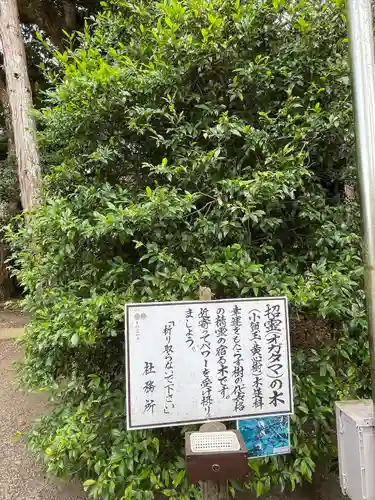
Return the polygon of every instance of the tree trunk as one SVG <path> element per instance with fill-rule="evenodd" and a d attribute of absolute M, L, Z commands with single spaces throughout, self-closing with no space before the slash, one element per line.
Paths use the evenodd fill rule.
<path fill-rule="evenodd" d="M 34 120 L 30 115 L 30 110 L 32 106 L 32 97 L 30 83 L 28 75 L 25 49 L 20 27 L 19 15 L 16 0 L 0 0 L 0 35 L 3 51 L 7 90 L 11 112 L 15 149 L 18 167 L 18 173 L 22 205 L 25 210 L 29 210 L 39 201 L 40 187 L 40 162 L 36 139 L 36 129 Z"/>
<path fill-rule="evenodd" d="M 345 183 L 344 188 L 344 198 L 346 202 L 349 202 L 355 200 L 356 196 L 356 187 L 354 183 Z"/>

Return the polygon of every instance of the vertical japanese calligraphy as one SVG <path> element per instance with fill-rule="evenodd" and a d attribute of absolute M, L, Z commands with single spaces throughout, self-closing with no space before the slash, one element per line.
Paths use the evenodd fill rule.
<path fill-rule="evenodd" d="M 262 340 L 260 330 L 260 324 L 261 318 L 259 309 L 254 309 L 249 312 L 249 321 L 250 347 L 252 382 L 252 400 L 254 408 L 261 410 L 264 405 L 263 380 L 263 369 Z"/>
<path fill-rule="evenodd" d="M 186 336 L 186 343 L 190 349 L 195 350 L 195 344 L 194 340 L 192 323 L 191 322 L 193 318 L 193 312 L 191 308 L 188 308 L 185 312 L 185 316 Z"/>
<path fill-rule="evenodd" d="M 155 401 L 153 398 L 153 394 L 155 390 L 156 386 L 154 376 L 156 374 L 154 364 L 149 361 L 144 361 L 144 369 L 143 374 L 145 378 L 143 387 L 143 391 L 145 396 L 143 413 L 148 412 L 153 413 L 156 405 Z"/>
<path fill-rule="evenodd" d="M 211 344 L 209 331 L 209 327 L 211 324 L 211 319 L 208 313 L 208 307 L 201 307 L 199 313 L 199 326 L 201 330 L 201 337 L 200 335 L 201 342 L 200 351 L 204 361 L 203 372 L 203 378 L 201 384 L 202 391 L 201 394 L 201 404 L 205 411 L 207 417 L 211 417 L 211 408 L 213 400 L 212 397 L 212 385 L 211 372 L 209 368 L 209 358 L 211 354 Z"/>
<path fill-rule="evenodd" d="M 216 355 L 218 367 L 217 371 L 218 381 L 220 385 L 219 388 L 219 393 L 222 399 L 229 397 L 228 374 L 229 371 L 227 358 L 228 344 L 227 340 L 228 332 L 224 308 L 220 307 L 217 309 L 215 323 L 216 329 L 215 331 L 217 339 Z"/>
<path fill-rule="evenodd" d="M 244 368 L 243 364 L 244 360 L 243 355 L 243 347 L 241 342 L 240 329 L 242 325 L 241 308 L 235 304 L 231 312 L 231 325 L 233 333 L 233 375 L 234 380 L 233 401 L 233 412 L 236 413 L 243 411 L 245 407 L 244 403 L 245 397 L 245 385 L 243 380 L 244 374 Z"/>
<path fill-rule="evenodd" d="M 292 399 L 287 299 L 270 296 L 269 298 L 200 301 L 186 301 L 171 303 L 133 304 L 126 306 L 126 329 L 127 425 L 129 429 L 139 429 L 204 422 L 208 420 L 235 420 L 254 417 L 290 415 L 292 411 Z"/>
<path fill-rule="evenodd" d="M 267 303 L 264 314 L 265 318 L 264 324 L 268 356 L 267 361 L 267 376 L 269 380 L 269 386 L 271 390 L 269 397 L 269 402 L 272 406 L 277 407 L 285 402 L 283 387 L 284 364 L 282 361 L 282 340 L 281 342 L 282 332 L 281 326 L 282 324 L 280 306 L 279 304 L 273 305 Z"/>
<path fill-rule="evenodd" d="M 164 369 L 165 367 L 164 376 L 165 401 L 164 408 L 164 413 L 168 414 L 173 407 L 174 409 L 173 399 L 175 387 L 174 380 L 174 369 L 173 354 L 174 352 L 172 342 L 172 330 L 175 324 L 174 321 L 169 321 L 165 326 L 163 332 L 165 342 L 163 354 L 164 354 Z"/>

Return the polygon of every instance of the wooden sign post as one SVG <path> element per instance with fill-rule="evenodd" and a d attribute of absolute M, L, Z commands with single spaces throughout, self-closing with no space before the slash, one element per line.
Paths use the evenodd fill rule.
<path fill-rule="evenodd" d="M 200 483 L 201 491 L 201 500 L 229 500 L 228 483 L 229 482 L 210 481 L 205 481 Z M 223 423 L 217 422 L 211 422 L 203 424 L 200 428 L 200 431 L 205 432 L 225 431 L 226 427 Z M 205 301 L 212 300 L 212 293 L 210 288 L 206 287 L 200 287 L 199 294 L 199 300 L 203 300 Z"/>
<path fill-rule="evenodd" d="M 228 482 L 212 481 L 205 481 L 200 483 L 201 493 L 201 500 L 229 500 Z M 226 427 L 223 423 L 217 422 L 212 422 L 204 424 L 200 427 L 200 432 L 214 432 L 225 431 Z"/>
<path fill-rule="evenodd" d="M 198 301 L 135 303 L 125 305 L 125 332 L 127 400 L 126 405 L 126 422 L 128 430 L 135 430 L 197 424 L 203 424 L 199 432 L 185 434 L 185 439 L 188 474 L 194 484 L 200 483 L 202 500 L 229 500 L 228 480 L 244 478 L 248 470 L 246 446 L 238 430 L 227 430 L 221 422 L 276 415 L 289 415 L 293 413 L 290 349 L 288 325 L 288 306 L 286 297 L 240 298 L 212 300 L 211 289 L 201 286 Z"/>

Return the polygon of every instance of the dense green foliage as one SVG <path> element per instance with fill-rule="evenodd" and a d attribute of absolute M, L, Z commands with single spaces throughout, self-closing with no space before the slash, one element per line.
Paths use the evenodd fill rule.
<path fill-rule="evenodd" d="M 10 295 L 14 292 L 14 284 L 12 279 L 6 266 L 7 252 L 7 246 L 4 241 L 4 233 L 3 228 L 18 211 L 18 204 L 13 200 L 17 200 L 19 195 L 18 192 L 17 168 L 13 154 L 8 154 L 8 139 L 4 130 L 1 126 L 3 119 L 3 114 L 0 107 L 0 302 L 9 299 Z"/>
<path fill-rule="evenodd" d="M 18 192 L 17 172 L 15 164 L 15 159 L 11 157 L 4 160 L 0 161 L 0 168 L 1 172 L 0 183 L 0 224 L 4 225 L 3 224 L 9 220 L 10 215 L 13 215 L 9 208 L 9 204 L 17 200 Z"/>
<path fill-rule="evenodd" d="M 292 455 L 250 462 L 251 473 L 248 485 L 260 494 L 272 486 L 293 487 L 304 479 L 310 480 L 317 464 L 334 457 L 334 402 L 337 398 L 367 394 L 369 379 L 357 201 L 344 199 L 344 184 L 354 182 L 352 114 L 349 91 L 345 18 L 340 0 L 304 2 L 291 6 L 278 1 L 168 0 L 156 2 L 115 0 L 98 15 L 95 24 L 80 35 L 80 48 L 57 56 L 63 78 L 46 96 L 40 136 L 47 171 L 43 204 L 9 237 L 14 250 L 18 278 L 27 293 L 26 306 L 34 315 L 25 337 L 24 381 L 31 387 L 52 389 L 57 408 L 35 428 L 30 442 L 54 474 L 79 475 L 96 499 L 148 499 L 158 490 L 177 498 L 196 498 L 196 490 L 188 486 L 182 457 L 183 435 L 181 428 L 126 433 L 124 426 L 122 305 L 128 301 L 157 301 L 196 297 L 203 278 L 218 298 L 224 297 L 284 294 L 290 298 L 292 317 L 328 318 L 336 335 L 313 351 L 297 347 L 293 353 L 296 413 L 293 418 Z"/>
<path fill-rule="evenodd" d="M 16 163 L 14 155 L 9 149 L 10 142 L 6 128 L 7 119 L 0 101 L 0 231 L 3 224 L 9 220 L 9 213 L 8 204 L 18 197 L 17 174 Z M 0 244 L 4 242 L 0 239 Z"/>

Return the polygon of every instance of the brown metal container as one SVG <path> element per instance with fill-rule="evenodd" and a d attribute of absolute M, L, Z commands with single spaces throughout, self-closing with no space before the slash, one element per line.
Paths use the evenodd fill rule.
<path fill-rule="evenodd" d="M 234 433 L 239 445 L 236 449 L 232 449 L 224 443 L 223 450 L 218 450 L 219 446 L 215 446 L 209 443 L 215 438 L 220 437 L 218 432 L 189 432 L 185 434 L 185 453 L 188 473 L 191 483 L 196 483 L 209 480 L 214 481 L 225 481 L 233 479 L 243 480 L 247 477 L 249 470 L 248 466 L 247 449 L 240 432 L 237 430 L 222 431 L 221 435 Z M 207 446 L 201 446 L 199 450 L 191 444 L 193 435 L 199 439 L 199 437 L 206 438 Z M 207 451 L 211 447 L 214 451 Z"/>

